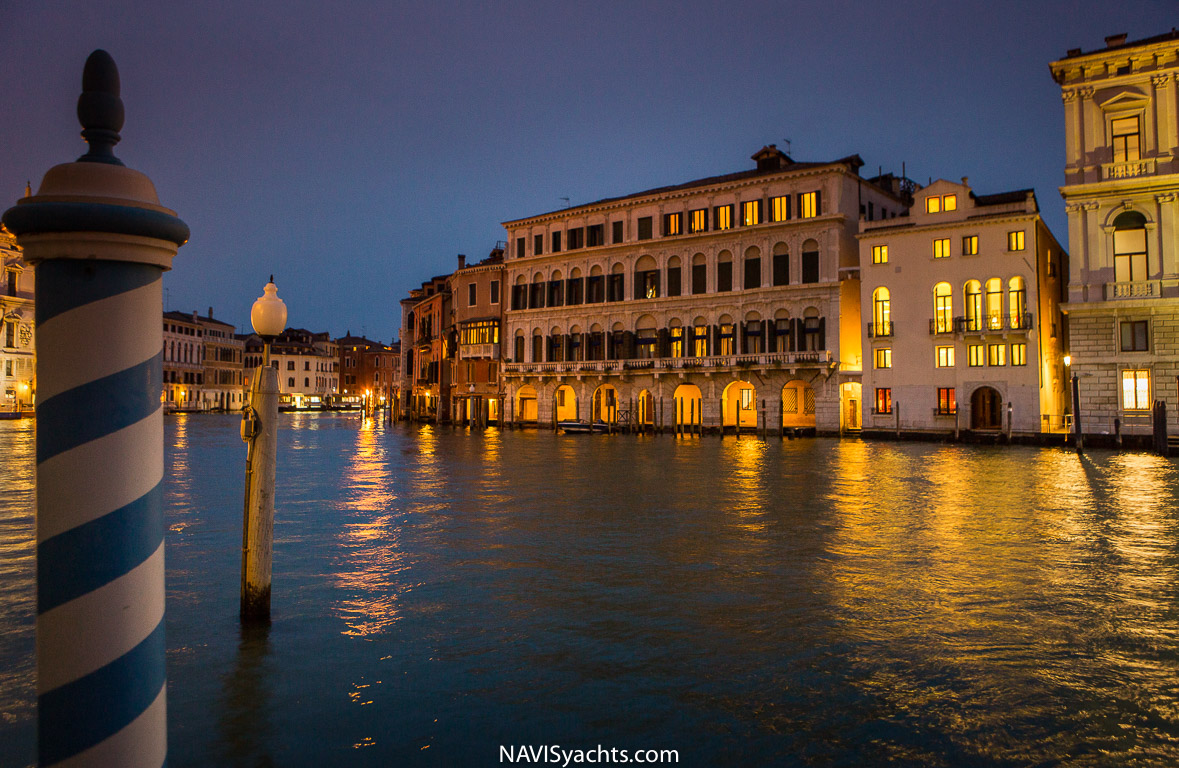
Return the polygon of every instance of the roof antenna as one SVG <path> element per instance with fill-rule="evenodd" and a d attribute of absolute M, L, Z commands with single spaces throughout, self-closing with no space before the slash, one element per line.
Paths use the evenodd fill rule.
<path fill-rule="evenodd" d="M 560 197 L 557 199 L 560 199 L 564 201 L 565 205 L 564 207 L 566 208 L 570 207 L 570 198 L 568 197 Z"/>
<path fill-rule="evenodd" d="M 792 150 L 791 147 L 791 140 L 785 137 L 782 141 L 786 144 L 786 155 L 790 155 Z"/>

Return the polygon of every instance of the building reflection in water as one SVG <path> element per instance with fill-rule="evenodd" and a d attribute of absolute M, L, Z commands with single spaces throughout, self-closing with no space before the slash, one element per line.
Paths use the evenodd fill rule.
<path fill-rule="evenodd" d="M 407 558 L 401 548 L 401 532 L 397 517 L 395 484 L 383 428 L 378 419 L 365 418 L 356 433 L 355 444 L 345 460 L 337 508 L 340 513 L 339 537 L 340 547 L 334 576 L 340 597 L 336 605 L 336 613 L 344 624 L 343 635 L 358 637 L 371 637 L 384 633 L 400 616 L 399 600 L 406 587 L 400 578 L 408 570 Z M 431 442 L 423 436 L 423 450 L 434 451 Z"/>
<path fill-rule="evenodd" d="M 268 748 L 275 736 L 270 716 L 272 701 L 271 681 L 275 675 L 270 663 L 269 625 L 242 626 L 234 668 L 222 676 L 222 703 L 218 710 L 219 748 L 222 753 L 222 765 L 246 768 L 267 768 L 276 764 Z"/>

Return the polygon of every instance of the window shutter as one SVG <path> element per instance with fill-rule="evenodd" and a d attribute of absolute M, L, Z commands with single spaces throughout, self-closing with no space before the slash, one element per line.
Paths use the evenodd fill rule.
<path fill-rule="evenodd" d="M 637 271 L 633 273 L 633 287 L 634 299 L 638 300 L 644 298 L 644 291 L 645 273 Z"/>
<path fill-rule="evenodd" d="M 635 357 L 635 345 L 636 338 L 634 332 L 628 330 L 623 332 L 625 354 L 626 358 L 630 359 Z"/>
<path fill-rule="evenodd" d="M 777 351 L 774 346 L 776 343 L 776 321 L 763 321 L 765 324 L 764 329 L 766 341 L 765 348 L 766 352 Z"/>
<path fill-rule="evenodd" d="M 815 190 L 815 209 L 816 215 L 822 215 L 822 195 L 821 190 Z"/>
<path fill-rule="evenodd" d="M 794 332 L 792 335 L 792 343 L 793 341 L 792 351 L 798 351 L 802 349 L 804 345 L 803 333 L 804 335 L 805 325 L 803 320 L 795 318 L 791 321 Z"/>
<path fill-rule="evenodd" d="M 744 322 L 740 322 L 735 326 L 735 330 L 740 334 L 740 339 L 734 341 L 739 343 L 740 347 L 736 342 L 734 345 L 734 349 L 739 351 L 744 354 L 749 352 L 746 334 L 746 325 Z"/>
<path fill-rule="evenodd" d="M 713 342 L 709 351 L 713 356 L 720 354 L 721 344 L 721 328 L 719 324 L 713 326 Z"/>
<path fill-rule="evenodd" d="M 825 318 L 820 318 L 818 326 L 818 350 L 826 350 L 825 335 Z"/>
<path fill-rule="evenodd" d="M 660 328 L 657 333 L 657 357 L 669 357 L 669 332 L 667 328 Z"/>

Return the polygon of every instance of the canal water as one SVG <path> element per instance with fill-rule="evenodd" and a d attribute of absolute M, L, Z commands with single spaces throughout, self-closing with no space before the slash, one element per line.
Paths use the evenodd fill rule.
<path fill-rule="evenodd" d="M 237 622 L 244 450 L 235 416 L 180 416 L 165 422 L 170 766 L 501 766 L 501 746 L 678 750 L 679 766 L 778 765 L 1082 766 L 1179 764 L 1179 478 L 1175 462 L 1146 454 L 857 441 L 588 436 L 379 425 L 352 415 L 290 415 L 280 433 L 272 628 L 242 635 Z M 32 764 L 35 738 L 32 423 L 0 423 L 0 766 Z"/>

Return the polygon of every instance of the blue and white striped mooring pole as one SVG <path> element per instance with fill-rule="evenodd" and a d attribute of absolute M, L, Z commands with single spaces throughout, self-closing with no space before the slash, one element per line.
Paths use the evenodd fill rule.
<path fill-rule="evenodd" d="M 36 195 L 22 199 L 2 217 L 35 268 L 38 382 L 37 423 L 37 601 L 38 755 L 41 766 L 161 766 L 166 760 L 165 676 L 162 371 L 162 275 L 189 234 L 188 227 L 159 201 L 150 178 L 126 167 L 112 154 L 124 120 L 116 65 L 106 51 L 97 50 L 86 61 L 77 112 L 90 150 L 75 162 L 55 166 L 47 172 Z"/>

